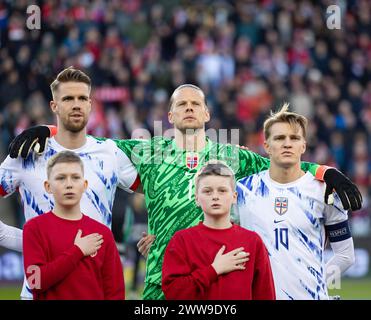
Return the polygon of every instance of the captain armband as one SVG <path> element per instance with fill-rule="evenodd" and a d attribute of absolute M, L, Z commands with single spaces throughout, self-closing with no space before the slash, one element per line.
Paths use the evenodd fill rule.
<path fill-rule="evenodd" d="M 339 223 L 332 225 L 327 225 L 325 226 L 326 232 L 329 238 L 330 242 L 337 242 L 345 240 L 349 238 L 351 238 L 351 234 L 349 226 L 348 220 L 346 220 Z"/>

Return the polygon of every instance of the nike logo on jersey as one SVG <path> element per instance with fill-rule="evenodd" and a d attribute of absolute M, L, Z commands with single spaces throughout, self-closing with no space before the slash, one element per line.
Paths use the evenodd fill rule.
<path fill-rule="evenodd" d="M 286 220 L 274 220 L 274 223 L 279 223 L 284 221 Z"/>

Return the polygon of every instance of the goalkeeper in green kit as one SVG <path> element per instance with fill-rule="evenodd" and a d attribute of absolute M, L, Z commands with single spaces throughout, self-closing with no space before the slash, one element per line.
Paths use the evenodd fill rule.
<path fill-rule="evenodd" d="M 197 225 L 203 218 L 203 211 L 195 204 L 194 185 L 194 177 L 199 168 L 206 162 L 213 159 L 223 160 L 235 171 L 236 180 L 269 168 L 269 159 L 234 145 L 215 143 L 206 137 L 205 124 L 210 118 L 204 94 L 200 88 L 190 84 L 186 84 L 178 87 L 173 93 L 170 100 L 168 117 L 175 129 L 175 138 L 171 140 L 157 135 L 150 140 L 115 140 L 117 146 L 124 151 L 131 160 L 139 173 L 148 213 L 148 233 L 156 236 L 149 250 L 146 266 L 145 288 L 143 294 L 143 299 L 164 299 L 164 295 L 161 289 L 161 275 L 163 259 L 166 247 L 172 237 L 176 231 Z M 361 208 L 362 198 L 356 186 L 346 177 L 336 169 L 311 163 L 302 163 L 302 170 L 311 172 L 317 179 L 325 181 L 327 185 L 325 196 L 325 203 L 334 189 L 341 199 L 344 209 L 357 210 Z M 47 139 L 51 134 L 48 126 L 37 126 L 26 130 L 14 139 L 10 147 L 10 157 L 16 157 L 20 155 L 27 158 L 29 152 L 38 142 L 39 152 L 43 152 Z"/>

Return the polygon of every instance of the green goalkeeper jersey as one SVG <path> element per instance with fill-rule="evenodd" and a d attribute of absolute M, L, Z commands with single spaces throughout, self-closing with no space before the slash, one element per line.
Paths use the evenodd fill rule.
<path fill-rule="evenodd" d="M 115 140 L 117 146 L 126 153 L 135 166 L 140 176 L 148 212 L 148 233 L 156 235 L 155 241 L 152 245 L 148 255 L 146 269 L 146 282 L 161 285 L 162 264 L 166 247 L 175 232 L 198 224 L 203 218 L 203 211 L 195 204 L 195 188 L 194 179 L 196 172 L 208 161 L 214 159 L 225 161 L 235 173 L 236 180 L 269 168 L 270 160 L 246 149 L 245 150 L 233 145 L 215 143 L 208 139 L 205 148 L 198 152 L 188 152 L 177 147 L 174 140 L 161 137 L 154 137 L 150 140 Z M 314 176 L 319 165 L 302 162 L 303 171 L 310 171 Z"/>

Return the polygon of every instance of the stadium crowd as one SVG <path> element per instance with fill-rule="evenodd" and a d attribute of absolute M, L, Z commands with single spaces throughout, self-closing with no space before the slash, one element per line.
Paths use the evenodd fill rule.
<path fill-rule="evenodd" d="M 29 30 L 26 25 L 28 1 L 0 1 L 0 127 L 3 161 L 9 143 L 14 136 L 31 125 L 55 123 L 49 108 L 51 80 L 64 68 L 72 65 L 87 72 L 93 81 L 93 112 L 88 126 L 90 135 L 117 138 L 147 137 L 143 128 L 154 134 L 154 120 L 162 121 L 162 131 L 170 128 L 167 118 L 169 94 L 179 85 L 185 83 L 197 84 L 206 92 L 208 105 L 213 116 L 207 127 L 218 129 L 240 128 L 239 143 L 264 155 L 262 125 L 271 108 L 276 109 L 288 100 L 293 110 L 309 118 L 308 147 L 304 160 L 336 166 L 350 177 L 358 186 L 364 197 L 364 208 L 352 214 L 354 236 L 370 234 L 371 160 L 371 38 L 371 2 L 366 0 L 336 1 L 341 11 L 341 28 L 330 30 L 326 24 L 326 8 L 335 1 L 243 1 L 180 1 L 102 0 L 64 1 L 35 1 L 41 9 L 41 30 Z M 142 211 L 137 200 L 120 191 L 115 204 L 113 230 L 119 242 L 123 240 L 121 222 L 132 223 L 125 213 Z M 144 224 L 142 215 L 136 218 L 132 219 Z"/>

